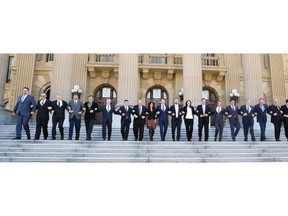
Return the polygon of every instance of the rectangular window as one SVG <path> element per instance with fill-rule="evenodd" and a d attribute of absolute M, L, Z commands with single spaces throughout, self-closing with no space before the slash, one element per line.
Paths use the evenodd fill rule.
<path fill-rule="evenodd" d="M 42 58 L 42 54 L 37 54 L 37 61 L 41 61 Z"/>
<path fill-rule="evenodd" d="M 269 58 L 269 54 L 264 54 L 264 67 L 265 69 L 269 69 L 270 65 Z"/>
<path fill-rule="evenodd" d="M 8 62 L 8 66 L 6 80 L 7 83 L 11 81 L 12 79 L 12 72 L 11 67 L 14 66 L 15 59 L 14 56 L 10 56 Z"/>
<path fill-rule="evenodd" d="M 53 61 L 54 59 L 54 54 L 49 53 L 47 54 L 46 55 L 46 62 Z"/>

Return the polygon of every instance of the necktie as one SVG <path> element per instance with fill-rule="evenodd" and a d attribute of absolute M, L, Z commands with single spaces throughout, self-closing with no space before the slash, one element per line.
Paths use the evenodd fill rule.
<path fill-rule="evenodd" d="M 249 114 L 249 106 L 246 106 L 246 109 Z"/>
<path fill-rule="evenodd" d="M 43 106 L 44 102 L 45 101 L 41 100 L 41 106 Z"/>
<path fill-rule="evenodd" d="M 60 106 L 60 102 L 59 100 L 57 105 L 58 105 L 59 108 Z"/>
<path fill-rule="evenodd" d="M 110 110 L 110 105 L 107 105 L 107 112 L 111 111 Z"/>
<path fill-rule="evenodd" d="M 176 118 L 178 118 L 178 105 L 175 105 Z"/>
<path fill-rule="evenodd" d="M 263 104 L 260 105 L 262 112 L 264 112 L 264 108 Z"/>
<path fill-rule="evenodd" d="M 234 112 L 235 110 L 235 106 L 233 104 L 232 108 Z"/>
<path fill-rule="evenodd" d="M 128 106 L 124 106 L 127 108 L 125 108 L 127 113 L 128 110 Z"/>
<path fill-rule="evenodd" d="M 163 104 L 162 107 L 162 111 L 166 110 L 165 109 Z"/>
<path fill-rule="evenodd" d="M 25 98 L 25 96 L 24 94 L 21 98 L 21 102 L 23 102 Z"/>
<path fill-rule="evenodd" d="M 141 115 L 142 111 L 142 106 L 139 106 L 139 115 Z"/>
<path fill-rule="evenodd" d="M 77 100 L 73 101 L 76 103 L 74 104 L 77 104 Z"/>

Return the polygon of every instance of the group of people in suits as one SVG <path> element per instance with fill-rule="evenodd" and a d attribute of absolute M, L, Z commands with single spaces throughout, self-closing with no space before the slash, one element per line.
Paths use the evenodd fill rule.
<path fill-rule="evenodd" d="M 41 98 L 36 102 L 33 96 L 29 95 L 29 87 L 23 87 L 22 94 L 18 98 L 15 106 L 12 115 L 16 116 L 17 123 L 16 128 L 16 137 L 13 139 L 21 139 L 22 125 L 26 133 L 27 139 L 31 139 L 30 129 L 28 123 L 32 115 L 36 113 L 36 130 L 34 139 L 39 140 L 42 129 L 45 141 L 48 137 L 48 130 L 49 114 L 52 113 L 52 140 L 56 140 L 56 128 L 58 124 L 60 135 L 60 139 L 64 140 L 64 130 L 63 125 L 65 118 L 65 111 L 69 112 L 69 131 L 68 140 L 72 140 L 74 128 L 75 126 L 75 140 L 79 140 L 82 116 L 84 113 L 84 117 L 86 132 L 86 140 L 91 140 L 91 136 L 96 119 L 96 112 L 102 112 L 102 136 L 103 140 L 111 140 L 113 114 L 121 115 L 121 133 L 123 142 L 128 140 L 130 125 L 133 117 L 133 130 L 135 141 L 142 141 L 143 139 L 145 126 L 149 129 L 149 141 L 153 141 L 156 126 L 158 121 L 160 131 L 161 141 L 165 141 L 168 127 L 168 116 L 171 116 L 172 141 L 180 141 L 182 120 L 184 120 L 187 140 L 191 142 L 194 122 L 194 115 L 198 116 L 198 135 L 199 141 L 202 141 L 202 132 L 204 127 L 204 141 L 208 141 L 209 137 L 209 120 L 211 115 L 214 115 L 214 122 L 215 128 L 214 141 L 222 141 L 222 138 L 225 118 L 229 119 L 232 140 L 235 141 L 240 129 L 240 124 L 239 115 L 242 116 L 242 120 L 244 136 L 244 141 L 248 141 L 248 133 L 250 132 L 252 142 L 256 140 L 254 132 L 254 118 L 255 116 L 260 126 L 261 134 L 260 141 L 266 141 L 266 132 L 267 114 L 271 114 L 271 122 L 273 123 L 275 131 L 275 140 L 280 142 L 280 134 L 282 122 L 284 122 L 285 134 L 288 141 L 288 98 L 286 104 L 280 107 L 276 98 L 272 105 L 268 106 L 263 98 L 259 98 L 259 102 L 256 106 L 251 106 L 251 102 L 248 98 L 243 106 L 237 107 L 234 99 L 230 99 L 230 105 L 224 108 L 220 100 L 213 109 L 208 105 L 205 98 L 201 98 L 201 104 L 194 108 L 191 101 L 188 99 L 183 107 L 179 102 L 179 98 L 175 98 L 170 108 L 166 103 L 165 99 L 161 99 L 160 104 L 156 106 L 154 102 L 150 101 L 147 107 L 143 105 L 142 99 L 138 101 L 137 105 L 131 107 L 128 100 L 124 100 L 124 105 L 118 108 L 111 104 L 111 99 L 107 99 L 104 105 L 98 106 L 92 95 L 89 95 L 87 102 L 83 103 L 80 99 L 78 94 L 73 94 L 72 99 L 67 102 L 63 100 L 61 95 L 56 95 L 55 100 L 51 101 L 47 99 L 47 95 L 44 93 L 40 95 Z"/>

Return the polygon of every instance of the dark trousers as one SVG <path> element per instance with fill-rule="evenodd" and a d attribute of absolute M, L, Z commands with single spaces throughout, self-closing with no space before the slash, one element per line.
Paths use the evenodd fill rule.
<path fill-rule="evenodd" d="M 184 120 L 186 131 L 186 136 L 188 141 L 191 141 L 192 137 L 193 129 L 194 120 L 192 119 L 186 119 Z"/>
<path fill-rule="evenodd" d="M 255 141 L 254 130 L 254 123 L 246 123 L 248 124 L 243 124 L 244 137 L 244 141 L 247 141 L 248 139 L 248 133 L 250 127 L 250 132 L 252 141 Z"/>
<path fill-rule="evenodd" d="M 202 137 L 202 132 L 204 126 L 205 137 L 205 141 L 208 141 L 209 137 L 209 123 L 205 122 L 204 122 L 200 120 L 199 122 L 199 126 L 198 133 L 199 141 L 201 141 Z"/>
<path fill-rule="evenodd" d="M 139 141 L 142 141 L 144 133 L 144 128 L 145 122 L 139 120 L 135 120 L 134 118 L 133 125 L 133 130 L 135 138 L 136 141 L 138 138 L 138 131 L 139 133 Z"/>
<path fill-rule="evenodd" d="M 168 127 L 168 120 L 160 120 L 159 118 L 159 125 L 160 131 L 161 141 L 165 141 L 165 139 Z"/>
<path fill-rule="evenodd" d="M 274 130 L 275 140 L 279 140 L 280 138 L 281 124 L 283 123 L 280 121 L 276 121 L 272 122 L 274 125 Z"/>
<path fill-rule="evenodd" d="M 95 119 L 86 119 L 85 121 L 86 135 L 86 139 L 92 140 L 91 139 L 91 134 L 93 130 L 93 127 L 95 123 Z"/>
<path fill-rule="evenodd" d="M 266 122 L 268 121 L 261 121 L 261 120 L 258 122 L 260 127 L 261 133 L 261 139 L 260 137 L 261 141 L 264 141 L 266 138 L 265 132 L 266 130 Z"/>
<path fill-rule="evenodd" d="M 288 122 L 286 119 L 284 122 L 285 135 L 288 141 Z"/>
<path fill-rule="evenodd" d="M 73 117 L 69 119 L 69 139 L 72 139 L 74 125 L 75 125 L 76 133 L 76 137 L 74 138 L 79 139 L 80 131 L 81 123 L 81 119 L 77 119 L 76 116 L 73 116 Z"/>
<path fill-rule="evenodd" d="M 215 124 L 215 136 L 214 136 L 216 141 L 218 135 L 219 133 L 219 141 L 221 141 L 222 140 L 223 128 L 224 127 L 223 122 L 220 122 L 216 121 Z"/>
<path fill-rule="evenodd" d="M 235 121 L 237 120 L 233 121 L 228 122 L 230 123 L 231 136 L 233 141 L 235 141 L 237 135 L 238 135 L 240 128 L 240 124 L 239 120 Z"/>
<path fill-rule="evenodd" d="M 130 122 L 128 121 L 125 121 L 121 122 L 121 130 L 122 140 L 128 140 L 130 126 Z"/>
<path fill-rule="evenodd" d="M 64 118 L 52 118 L 52 139 L 56 139 L 56 127 L 58 122 L 58 127 L 60 132 L 61 138 L 62 140 L 64 137 L 64 127 L 63 129 Z"/>
<path fill-rule="evenodd" d="M 47 139 L 48 135 L 48 119 L 37 119 L 36 122 L 36 126 L 35 139 L 39 139 L 40 137 L 41 131 L 41 127 L 43 130 L 44 139 Z"/>
<path fill-rule="evenodd" d="M 23 127 L 26 133 L 28 139 L 30 139 L 31 138 L 30 133 L 29 125 L 28 123 L 30 119 L 31 115 L 25 115 L 17 114 L 16 118 L 17 122 L 16 129 L 16 136 L 17 138 L 21 138 L 22 126 L 23 124 Z"/>
<path fill-rule="evenodd" d="M 175 131 L 177 127 L 177 141 L 181 140 L 180 139 L 181 125 L 182 121 L 181 117 L 177 118 L 172 119 L 172 138 L 174 142 L 175 138 Z"/>
<path fill-rule="evenodd" d="M 106 140 L 106 126 L 108 130 L 108 140 L 112 139 L 111 138 L 112 128 L 112 122 L 108 120 L 103 122 L 102 123 L 102 136 L 103 140 Z"/>

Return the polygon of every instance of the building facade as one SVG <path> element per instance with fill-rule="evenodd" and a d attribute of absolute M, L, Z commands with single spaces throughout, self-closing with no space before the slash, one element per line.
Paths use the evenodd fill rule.
<path fill-rule="evenodd" d="M 71 99 L 71 90 L 74 85 L 79 85 L 83 92 L 80 99 L 85 100 L 88 95 L 93 95 L 98 103 L 104 103 L 106 98 L 111 98 L 116 105 L 121 105 L 126 98 L 132 104 L 136 104 L 138 99 L 142 99 L 146 105 L 151 99 L 157 103 L 161 98 L 165 98 L 170 105 L 175 97 L 180 97 L 183 103 L 190 98 L 194 105 L 199 105 L 201 97 L 206 97 L 209 104 L 213 105 L 219 100 L 223 101 L 224 106 L 228 104 L 232 94 L 232 90 L 237 91 L 236 98 L 238 103 L 243 104 L 246 98 L 250 98 L 255 105 L 260 97 L 264 97 L 269 105 L 275 97 L 283 104 L 288 95 L 288 54 L 0 54 L 0 102 L 9 110 L 13 110 L 17 97 L 21 92 L 23 86 L 29 87 L 31 94 L 37 98 L 45 91 L 52 100 L 56 94 L 61 94 L 64 100 Z"/>

